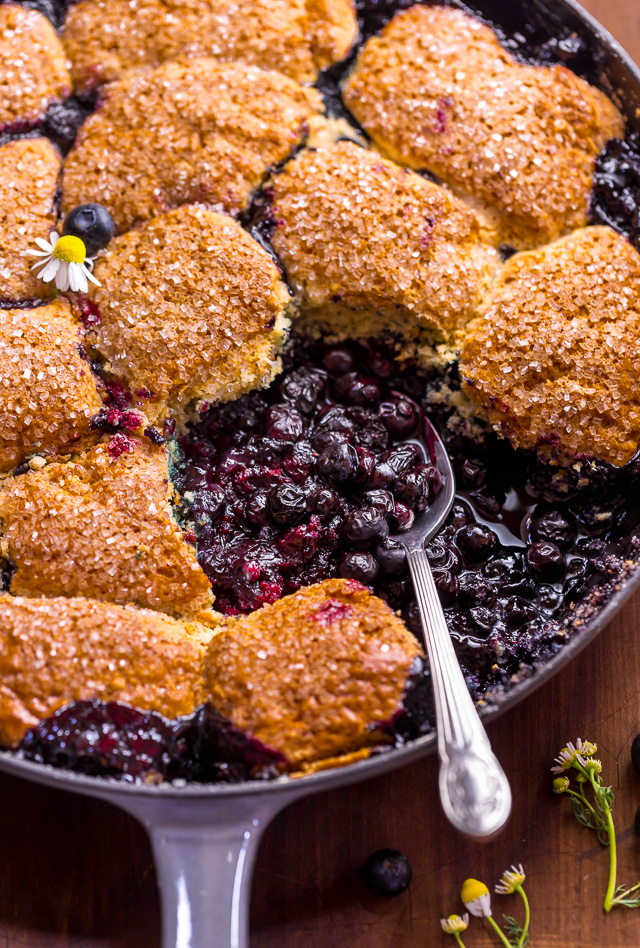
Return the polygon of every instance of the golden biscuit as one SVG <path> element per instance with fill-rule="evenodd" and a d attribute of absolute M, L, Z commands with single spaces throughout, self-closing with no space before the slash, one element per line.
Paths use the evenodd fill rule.
<path fill-rule="evenodd" d="M 191 713 L 203 700 L 202 666 L 205 645 L 212 632 L 196 625 L 189 627 L 157 612 L 113 605 L 82 598 L 27 599 L 4 594 L 0 599 L 0 745 L 17 747 L 28 729 L 70 702 L 90 699 L 125 702 L 143 710 L 156 711 L 169 718 Z"/>
<path fill-rule="evenodd" d="M 98 260 L 95 271 L 102 287 L 91 286 L 90 295 L 100 311 L 100 323 L 86 339 L 105 360 L 107 371 L 125 383 L 139 398 L 139 405 L 153 423 L 171 414 L 180 419 L 190 402 L 225 401 L 270 381 L 278 367 L 276 349 L 282 344 L 290 296 L 270 255 L 231 218 L 194 206 L 186 206 L 151 221 L 144 227 L 112 240 L 106 255 Z"/>
<path fill-rule="evenodd" d="M 81 449 L 98 438 L 91 432 L 90 419 L 102 406 L 91 371 L 78 352 L 78 324 L 73 320 L 67 301 L 57 300 L 47 305 L 31 309 L 0 309 L 0 472 L 7 472 L 32 455 L 51 455 Z"/>
<path fill-rule="evenodd" d="M 71 6 L 64 25 L 63 40 L 71 62 L 74 82 L 80 88 L 114 80 L 132 69 L 157 65 L 180 56 L 197 57 L 207 56 L 222 61 L 238 60 L 267 69 L 276 69 L 299 82 L 314 82 L 318 71 L 345 57 L 358 32 L 351 0 L 191 0 L 142 0 L 133 6 L 128 0 L 85 0 Z"/>
<path fill-rule="evenodd" d="M 56 220 L 55 200 L 59 174 L 62 162 L 57 149 L 45 138 L 12 141 L 0 147 L 0 301 L 15 301 L 50 297 L 54 289 L 53 283 L 45 284 L 30 270 L 35 258 L 23 255 L 26 250 L 33 247 L 35 238 L 40 237 L 46 239 L 55 226 Z"/>
<path fill-rule="evenodd" d="M 165 452 L 120 434 L 65 463 L 53 462 L 42 469 L 8 479 L 0 493 L 1 553 L 14 568 L 10 591 L 19 596 L 83 596 L 122 604 L 131 603 L 178 615 L 196 615 L 209 608 L 212 601 L 211 587 L 171 513 L 170 500 L 172 495 Z"/>
<path fill-rule="evenodd" d="M 307 135 L 309 119 L 323 111 L 320 95 L 277 73 L 239 64 L 220 65 L 210 58 L 183 63 L 169 63 L 109 86 L 103 106 L 85 122 L 63 168 L 63 213 L 82 203 L 99 202 L 110 210 L 119 234 L 139 222 L 186 203 L 199 202 L 236 215 L 264 178 L 270 166 L 282 162 Z"/>
<path fill-rule="evenodd" d="M 211 641 L 207 655 L 205 692 L 217 710 L 266 744 L 284 753 L 291 765 L 337 756 L 385 741 L 385 735 L 374 726 L 389 721 L 402 705 L 403 694 L 413 661 L 422 653 L 417 641 L 385 603 L 355 581 L 331 579 L 303 589 L 240 619 L 234 620 Z"/>
<path fill-rule="evenodd" d="M 344 87 L 344 102 L 385 154 L 415 169 L 428 169 L 485 212 L 499 230 L 501 242 L 520 248 L 536 247 L 586 223 L 596 155 L 608 139 L 624 134 L 623 117 L 606 96 L 561 65 L 546 67 L 523 65 L 501 46 L 494 32 L 478 20 L 448 7 L 417 5 L 399 15 L 365 44 Z"/>
<path fill-rule="evenodd" d="M 277 224 L 271 241 L 304 308 L 330 307 L 334 302 L 353 310 L 374 308 L 394 323 L 398 314 L 413 326 L 417 323 L 432 330 L 438 340 L 447 339 L 471 317 L 500 263 L 497 251 L 484 242 L 486 237 L 474 212 L 443 189 L 375 154 L 346 141 L 332 146 L 302 153 L 273 178 L 273 211 Z"/>
<path fill-rule="evenodd" d="M 71 78 L 67 69 L 64 49 L 54 29 L 44 15 L 17 4 L 0 5 L 0 128 L 23 123 L 30 124 L 42 119 L 51 101 L 69 96 L 71 89 Z"/>
<path fill-rule="evenodd" d="M 547 247 L 515 255 L 508 261 L 491 297 L 481 314 L 467 328 L 460 358 L 460 372 L 467 395 L 517 448 L 542 448 L 563 458 L 586 454 L 621 466 L 633 456 L 640 442 L 640 395 L 637 384 L 637 367 L 640 356 L 640 256 L 625 239 L 606 227 L 590 227 L 576 232 Z"/>

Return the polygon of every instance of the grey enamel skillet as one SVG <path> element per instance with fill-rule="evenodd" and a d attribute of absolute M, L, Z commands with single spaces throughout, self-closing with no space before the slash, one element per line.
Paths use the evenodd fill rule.
<path fill-rule="evenodd" d="M 436 750 L 436 734 L 431 734 L 400 748 L 341 769 L 316 773 L 300 779 L 281 778 L 270 782 L 250 782 L 236 785 L 136 786 L 74 774 L 0 753 L 0 770 L 48 786 L 96 797 L 128 811 L 146 827 L 152 840 L 162 898 L 163 926 L 163 948 L 248 948 L 248 918 L 252 870 L 262 832 L 275 815 L 291 802 L 311 794 L 361 781 L 409 764 Z M 467 6 L 509 31 L 521 28 L 532 8 L 548 20 L 551 35 L 556 26 L 567 26 L 584 40 L 601 61 L 603 81 L 620 94 L 620 102 L 632 129 L 640 130 L 640 72 L 616 41 L 574 0 L 472 0 Z M 640 569 L 619 589 L 597 615 L 574 634 L 570 641 L 531 677 L 515 685 L 500 704 L 488 706 L 483 713 L 484 721 L 514 705 L 566 665 L 607 623 L 640 584 Z"/>

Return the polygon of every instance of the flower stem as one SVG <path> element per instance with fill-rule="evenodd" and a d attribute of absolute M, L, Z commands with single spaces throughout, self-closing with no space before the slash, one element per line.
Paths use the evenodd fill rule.
<path fill-rule="evenodd" d="M 615 902 L 617 866 L 616 838 L 614 825 L 611 810 L 607 808 L 605 814 L 609 844 L 610 863 L 608 884 L 603 906 L 605 913 L 609 913 Z"/>
<path fill-rule="evenodd" d="M 453 934 L 454 934 L 456 941 L 460 947 L 461 948 L 465 948 L 464 944 L 460 935 L 456 930 Z"/>
<path fill-rule="evenodd" d="M 507 948 L 513 948 L 512 943 L 508 940 L 498 924 L 495 921 L 491 915 L 486 916 L 487 920 L 493 927 L 503 943 Z"/>
<path fill-rule="evenodd" d="M 530 908 L 528 899 L 524 890 L 521 885 L 516 886 L 516 890 L 520 895 L 523 901 L 525 910 L 525 920 L 520 937 L 518 940 L 516 948 L 521 948 L 525 943 L 530 921 Z"/>

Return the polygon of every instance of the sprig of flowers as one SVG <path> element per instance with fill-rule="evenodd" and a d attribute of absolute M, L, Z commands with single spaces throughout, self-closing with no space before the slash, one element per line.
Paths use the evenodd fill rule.
<path fill-rule="evenodd" d="M 462 886 L 461 899 L 468 913 L 474 916 L 486 919 L 493 929 L 505 948 L 526 948 L 529 942 L 530 906 L 523 887 L 525 876 L 524 869 L 520 866 L 513 866 L 504 872 L 495 888 L 495 892 L 500 895 L 519 894 L 523 901 L 525 910 L 525 919 L 523 927 L 512 916 L 504 916 L 505 925 L 509 938 L 493 918 L 491 907 L 491 898 L 488 887 L 481 881 L 471 878 L 467 879 Z M 454 935 L 459 946 L 465 948 L 460 933 L 468 928 L 469 915 L 465 913 L 462 917 L 454 915 L 441 919 L 441 926 L 445 933 Z"/>
<path fill-rule="evenodd" d="M 596 832 L 599 842 L 609 849 L 609 877 L 603 905 L 604 911 L 608 914 L 617 904 L 632 908 L 640 907 L 640 882 L 628 888 L 616 885 L 617 863 L 616 837 L 612 811 L 614 796 L 612 788 L 603 784 L 601 762 L 593 757 L 597 752 L 597 746 L 591 742 L 578 739 L 575 745 L 570 742 L 561 750 L 551 769 L 552 773 L 560 775 L 553 780 L 553 793 L 568 795 L 573 813 L 578 823 Z M 571 776 L 575 776 L 575 785 L 571 784 Z"/>

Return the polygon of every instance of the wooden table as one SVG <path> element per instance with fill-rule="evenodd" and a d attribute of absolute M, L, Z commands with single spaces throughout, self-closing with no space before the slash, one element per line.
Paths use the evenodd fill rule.
<path fill-rule="evenodd" d="M 618 909 L 606 918 L 600 909 L 606 883 L 607 855 L 590 832 L 579 827 L 569 814 L 568 801 L 551 794 L 549 765 L 564 742 L 581 737 L 596 741 L 608 780 L 616 791 L 616 821 L 619 832 L 620 880 L 630 884 L 640 878 L 640 843 L 633 834 L 633 818 L 640 801 L 640 780 L 630 768 L 629 745 L 640 728 L 640 596 L 635 597 L 604 633 L 566 671 L 490 727 L 490 736 L 513 785 L 515 806 L 511 824 L 496 842 L 483 846 L 462 841 L 445 823 L 437 800 L 435 759 L 429 759 L 387 777 L 307 800 L 284 811 L 267 832 L 258 860 L 253 897 L 252 948 L 384 948 L 417 948 L 455 944 L 439 931 L 439 916 L 461 911 L 458 890 L 466 875 L 478 876 L 492 886 L 512 862 L 524 863 L 532 909 L 532 945 L 536 948 L 626 948 L 640 945 L 640 911 Z M 129 817 L 107 805 L 0 776 L 0 948 L 155 948 L 160 945 L 159 908 L 152 857 L 144 831 Z M 399 848 L 410 857 L 415 875 L 408 893 L 390 900 L 371 897 L 360 883 L 358 869 L 368 854 L 381 847 Z M 586 5 L 640 61 L 640 0 L 584 0 Z M 497 944 L 476 922 L 465 939 L 469 948 Z M 518 912 L 518 898 L 493 898 L 496 911 Z"/>

